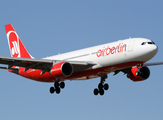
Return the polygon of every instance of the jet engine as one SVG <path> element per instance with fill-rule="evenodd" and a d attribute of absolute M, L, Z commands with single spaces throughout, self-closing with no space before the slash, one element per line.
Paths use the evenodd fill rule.
<path fill-rule="evenodd" d="M 73 68 L 71 64 L 67 62 L 60 62 L 62 63 L 58 63 L 54 65 L 53 66 L 51 69 L 50 74 L 57 78 L 64 78 L 70 76 L 73 72 Z"/>
<path fill-rule="evenodd" d="M 150 75 L 150 71 L 149 68 L 144 66 L 145 67 L 140 67 L 142 68 L 135 67 L 131 68 L 130 72 L 127 74 L 127 77 L 133 81 L 135 82 L 140 81 L 146 80 Z"/>

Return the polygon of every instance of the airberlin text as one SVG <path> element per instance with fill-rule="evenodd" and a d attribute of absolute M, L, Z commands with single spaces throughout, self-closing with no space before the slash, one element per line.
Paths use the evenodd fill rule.
<path fill-rule="evenodd" d="M 121 43 L 117 46 L 109 47 L 110 46 L 107 47 L 103 47 L 101 50 L 100 48 L 96 54 L 98 58 L 99 57 L 107 55 L 119 53 L 127 51 L 126 50 L 127 45 L 122 43 Z"/>

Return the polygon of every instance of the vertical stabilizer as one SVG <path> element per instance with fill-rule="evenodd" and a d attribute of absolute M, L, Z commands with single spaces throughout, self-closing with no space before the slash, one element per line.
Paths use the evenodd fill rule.
<path fill-rule="evenodd" d="M 10 52 L 12 57 L 29 58 L 33 58 L 32 57 L 28 52 L 20 39 L 18 35 L 14 29 L 11 24 L 7 24 L 9 25 L 5 25 L 6 32 L 9 46 Z"/>

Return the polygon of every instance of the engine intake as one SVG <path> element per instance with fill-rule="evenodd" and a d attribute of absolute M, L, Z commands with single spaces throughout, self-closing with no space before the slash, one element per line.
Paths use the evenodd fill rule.
<path fill-rule="evenodd" d="M 64 78 L 70 76 L 73 72 L 73 68 L 71 64 L 67 62 L 60 62 L 62 63 L 58 63 L 54 65 L 53 66 L 51 69 L 50 74 L 57 78 Z"/>

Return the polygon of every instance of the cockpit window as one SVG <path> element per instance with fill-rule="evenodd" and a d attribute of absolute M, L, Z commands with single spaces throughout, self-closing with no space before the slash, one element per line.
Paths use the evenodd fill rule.
<path fill-rule="evenodd" d="M 145 42 L 141 43 L 141 45 L 150 44 L 156 44 L 153 42 Z"/>
<path fill-rule="evenodd" d="M 144 42 L 140 45 L 145 45 L 146 42 Z"/>
<path fill-rule="evenodd" d="M 152 42 L 148 42 L 148 44 L 154 44 Z"/>

